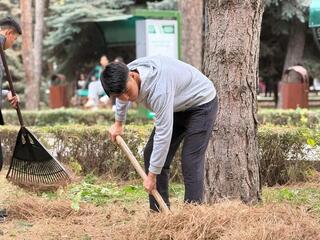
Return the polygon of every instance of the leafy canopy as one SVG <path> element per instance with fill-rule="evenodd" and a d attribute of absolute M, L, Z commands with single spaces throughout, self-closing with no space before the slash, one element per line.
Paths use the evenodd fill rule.
<path fill-rule="evenodd" d="M 133 4 L 133 0 L 73 0 L 55 1 L 51 0 L 50 5 L 50 10 L 49 15 L 46 20 L 49 30 L 49 34 L 45 40 L 45 51 L 50 61 L 55 61 L 58 65 L 58 71 L 66 71 L 77 63 L 74 61 L 82 62 L 89 58 L 97 58 L 100 53 L 97 52 L 103 43 L 103 39 L 98 39 L 95 43 L 95 35 L 98 35 L 99 31 L 96 25 L 92 24 L 93 21 L 103 18 L 114 16 L 123 15 L 128 7 Z M 85 50 L 89 48 L 91 49 L 91 53 Z M 91 21 L 91 25 L 87 23 Z M 95 28 L 95 32 L 91 29 Z"/>

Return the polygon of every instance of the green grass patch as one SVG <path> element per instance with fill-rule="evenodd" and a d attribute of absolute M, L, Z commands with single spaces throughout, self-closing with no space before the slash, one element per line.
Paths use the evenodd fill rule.
<path fill-rule="evenodd" d="M 288 187 L 284 187 L 282 188 L 264 188 L 263 191 L 263 202 L 266 203 L 278 203 L 285 202 L 293 204 L 305 206 L 307 209 L 320 215 L 320 189 L 311 187 L 302 188 Z"/>
<path fill-rule="evenodd" d="M 79 183 L 70 185 L 66 191 L 62 193 L 56 192 L 47 192 L 41 193 L 41 196 L 50 200 L 65 198 L 72 201 L 72 208 L 78 211 L 80 207 L 80 203 L 91 203 L 97 206 L 118 202 L 127 203 L 132 203 L 136 202 L 140 200 L 147 200 L 147 194 L 144 190 L 142 184 L 119 184 L 112 182 L 104 182 L 100 180 L 94 175 L 88 175 Z M 170 187 L 170 196 L 173 198 L 183 199 L 184 190 L 184 186 L 181 184 L 173 183 Z"/>

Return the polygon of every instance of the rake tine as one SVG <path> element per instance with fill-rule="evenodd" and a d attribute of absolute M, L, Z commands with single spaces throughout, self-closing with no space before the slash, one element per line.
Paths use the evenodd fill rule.
<path fill-rule="evenodd" d="M 12 167 L 11 165 L 7 174 L 7 178 L 10 177 L 11 179 L 11 176 L 15 174 L 15 171 L 12 171 Z M 12 161 L 15 161 L 15 159 L 12 159 Z"/>
<path fill-rule="evenodd" d="M 33 178 L 33 182 L 36 183 L 34 184 L 39 183 L 38 179 L 37 179 L 35 174 L 38 170 L 38 166 L 34 164 L 33 167 L 33 172 L 32 174 Z"/>
<path fill-rule="evenodd" d="M 51 162 L 51 169 L 53 170 L 53 174 L 49 174 L 49 178 L 50 178 L 52 182 L 58 181 L 59 180 L 56 176 L 56 171 L 55 167 L 54 162 Z"/>
<path fill-rule="evenodd" d="M 20 178 L 22 183 L 24 180 L 23 167 L 23 162 L 19 162 L 20 174 Z"/>
<path fill-rule="evenodd" d="M 55 177 L 58 181 L 59 176 L 58 178 L 57 174 L 58 172 L 62 170 L 61 169 L 58 165 L 52 164 L 52 169 L 54 173 L 53 176 L 54 174 L 54 179 Z"/>
<path fill-rule="evenodd" d="M 46 172 L 46 176 L 45 177 L 48 182 L 51 183 L 56 181 L 54 177 L 54 173 L 52 174 L 50 174 L 47 170 Z M 53 163 L 51 162 L 49 162 L 50 170 L 52 170 Z M 49 167 L 48 168 L 49 170 Z"/>
<path fill-rule="evenodd" d="M 20 162 L 20 173 L 21 177 L 20 175 L 21 181 L 22 182 L 24 182 L 25 181 L 24 168 L 23 162 Z"/>
<path fill-rule="evenodd" d="M 49 182 L 47 178 L 46 179 L 47 172 L 48 170 L 42 166 L 43 167 L 42 170 L 41 178 L 44 184 L 48 184 Z"/>
<path fill-rule="evenodd" d="M 34 164 L 33 177 L 33 179 L 34 183 L 38 183 L 38 181 L 36 177 L 36 173 L 38 170 L 38 165 Z"/>
<path fill-rule="evenodd" d="M 26 182 L 28 183 L 30 179 L 31 169 L 31 165 L 32 164 L 28 163 L 26 165 Z"/>
<path fill-rule="evenodd" d="M 20 163 L 17 161 L 16 161 L 15 157 L 14 159 L 16 163 L 16 165 L 15 169 L 18 169 L 15 171 L 17 175 L 17 179 L 18 179 L 22 178 L 20 177 L 21 173 L 18 171 L 16 171 L 20 168 Z"/>
<path fill-rule="evenodd" d="M 15 172 L 15 167 L 12 166 L 11 169 L 11 175 L 9 175 L 9 171 L 7 177 L 10 177 L 11 180 L 13 176 L 17 178 L 18 176 L 17 177 L 18 174 L 16 170 Z M 16 167 L 16 163 L 15 158 L 12 158 L 12 160 Z"/>
<path fill-rule="evenodd" d="M 30 171 L 31 170 L 30 167 L 31 169 L 30 163 L 28 163 L 25 165 L 26 169 L 25 173 L 26 183 L 30 182 L 29 181 Z"/>
<path fill-rule="evenodd" d="M 27 163 L 25 163 L 23 164 L 24 172 L 23 170 L 24 175 L 23 173 L 24 179 L 24 183 L 27 183 L 28 179 L 28 167 Z"/>
<path fill-rule="evenodd" d="M 53 172 L 51 174 L 47 171 L 45 176 L 43 177 L 45 177 L 47 181 L 51 183 L 57 181 L 55 178 L 55 175 L 54 166 L 53 162 L 49 162 L 49 165 L 48 170 L 50 166 L 50 170 Z"/>
<path fill-rule="evenodd" d="M 38 169 L 37 165 L 33 164 L 32 165 L 32 176 L 31 174 L 32 178 L 32 182 L 35 183 L 37 183 L 37 179 L 35 173 L 36 173 Z"/>
<path fill-rule="evenodd" d="M 15 178 L 19 178 L 18 174 L 19 174 L 16 170 L 16 169 L 18 165 L 18 164 L 15 159 L 14 157 L 13 160 L 14 162 L 15 160 L 15 167 L 14 165 L 12 169 L 11 173 L 12 171 L 11 179 L 12 181 L 12 177 L 13 175 L 17 177 Z"/>

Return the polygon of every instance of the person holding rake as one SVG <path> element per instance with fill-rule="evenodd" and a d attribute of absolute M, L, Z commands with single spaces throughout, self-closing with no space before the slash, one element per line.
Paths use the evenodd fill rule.
<path fill-rule="evenodd" d="M 0 43 L 3 50 L 5 50 L 12 47 L 18 36 L 22 34 L 21 28 L 19 24 L 16 20 L 11 17 L 6 17 L 2 19 L 0 19 Z M 1 107 L 2 97 L 7 97 L 7 99 L 12 106 L 12 107 L 16 108 L 17 104 L 18 104 L 19 98 L 17 95 L 13 97 L 11 92 L 6 90 L 2 90 L 2 81 L 4 74 L 2 63 L 0 58 L 0 124 L 3 125 L 4 123 L 1 111 Z M 7 216 L 6 212 L 4 209 L 0 209 L 0 222 L 3 222 Z M 0 140 L 0 171 L 1 171 L 3 163 L 3 157 L 1 145 L 1 137 Z"/>
<path fill-rule="evenodd" d="M 122 63 L 111 63 L 105 67 L 101 77 L 102 86 L 109 97 L 116 97 L 116 111 L 115 124 L 108 130 L 111 138 L 114 142 L 118 135 L 122 135 L 129 101 L 135 101 L 144 105 L 155 114 L 155 125 L 144 151 L 145 170 L 147 175 L 143 183 L 146 191 L 150 194 L 150 208 L 155 211 L 159 211 L 159 206 L 150 193 L 156 188 L 169 207 L 169 198 L 168 187 L 170 166 L 174 155 L 180 144 L 183 140 L 181 161 L 185 187 L 185 195 L 184 202 L 189 203 L 199 203 L 203 202 L 204 166 L 204 157 L 218 111 L 218 100 L 214 83 L 198 70 L 192 66 L 176 59 L 164 56 L 151 56 L 138 59 L 126 65 Z"/>

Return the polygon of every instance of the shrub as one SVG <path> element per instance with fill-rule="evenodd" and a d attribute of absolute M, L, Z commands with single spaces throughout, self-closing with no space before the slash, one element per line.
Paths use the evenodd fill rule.
<path fill-rule="evenodd" d="M 320 131 L 316 131 L 306 128 L 294 128 L 274 126 L 264 126 L 259 128 L 259 134 L 258 138 L 259 144 L 259 151 L 261 175 L 262 182 L 270 186 L 277 184 L 283 184 L 289 181 L 299 181 L 307 179 L 310 168 L 317 167 L 318 161 L 310 161 L 310 154 L 320 143 Z M 316 154 L 311 160 L 320 160 Z"/>
<path fill-rule="evenodd" d="M 60 109 L 56 110 L 52 110 L 30 111 L 23 111 L 22 113 L 26 126 L 51 126 L 55 125 L 78 124 L 90 125 L 103 124 L 109 124 L 114 122 L 114 112 L 108 109 L 102 110 L 92 111 L 77 109 Z M 133 110 L 129 110 L 127 117 L 127 123 L 143 124 L 152 122 L 148 120 L 144 113 L 140 111 Z M 4 110 L 3 114 L 6 125 L 19 125 L 18 117 L 15 110 Z"/>
<path fill-rule="evenodd" d="M 138 177 L 127 158 L 115 144 L 108 140 L 108 126 L 98 125 L 84 127 L 80 125 L 66 125 L 68 126 L 35 127 L 29 129 L 38 136 L 40 140 L 58 160 L 71 166 L 75 172 L 84 174 L 91 173 L 120 178 L 124 180 L 136 178 Z M 263 126 L 258 130 L 259 138 L 259 153 L 261 168 L 261 175 L 262 183 L 268 185 L 283 184 L 289 181 L 296 181 L 305 180 L 313 168 L 317 167 L 313 161 L 307 161 L 310 156 L 310 152 L 320 145 L 320 131 L 303 128 L 296 128 L 268 126 Z M 124 139 L 131 150 L 138 160 L 143 166 L 143 149 L 153 126 L 150 124 L 145 126 L 133 125 L 127 125 Z M 5 163 L 8 165 L 15 142 L 18 128 L 13 126 L 6 126 L 0 128 L 5 157 Z M 172 176 L 174 176 L 174 180 L 182 181 L 180 166 L 179 155 L 178 154 L 172 165 Z M 313 160 L 319 160 L 317 155 L 313 155 Z"/>
<path fill-rule="evenodd" d="M 86 127 L 79 125 L 70 125 L 64 126 L 58 125 L 50 127 L 32 127 L 28 129 L 37 136 L 41 143 L 61 162 L 69 164 L 73 168 L 75 172 L 81 172 L 85 174 L 92 172 L 99 175 L 106 174 L 113 177 L 119 177 L 122 179 L 127 179 L 137 177 L 134 170 L 131 166 L 126 157 L 115 144 L 111 142 L 108 138 L 107 126 L 98 125 Z M 153 125 L 149 125 L 144 127 L 140 126 L 127 126 L 126 134 L 124 139 L 138 160 L 142 162 L 142 149 L 148 137 L 148 131 Z M 6 126 L 0 128 L 0 132 L 5 160 L 5 164 L 9 163 L 15 143 L 17 134 L 19 128 L 14 126 Z"/>
<path fill-rule="evenodd" d="M 59 109 L 57 110 L 25 111 L 22 112 L 27 126 L 50 126 L 55 125 L 78 124 L 90 125 L 103 124 L 111 124 L 114 120 L 114 112 L 107 109 L 95 111 L 91 111 L 78 109 Z M 308 110 L 304 109 L 290 110 L 266 109 L 261 109 L 258 113 L 258 120 L 261 125 L 269 124 L 278 125 L 305 126 L 314 128 L 320 124 L 320 111 L 316 110 Z M 127 119 L 127 123 L 140 124 L 145 124 L 153 122 L 147 118 L 147 112 L 141 108 L 137 110 L 132 109 L 128 112 Z M 18 119 L 15 110 L 5 110 L 3 113 L 6 124 L 11 125 L 19 125 Z"/>
<path fill-rule="evenodd" d="M 258 120 L 260 124 L 265 125 L 263 124 L 286 125 L 299 126 L 316 127 L 320 122 L 320 112 L 315 110 L 300 109 L 292 110 L 269 109 L 261 109 L 258 113 Z"/>

